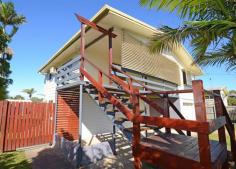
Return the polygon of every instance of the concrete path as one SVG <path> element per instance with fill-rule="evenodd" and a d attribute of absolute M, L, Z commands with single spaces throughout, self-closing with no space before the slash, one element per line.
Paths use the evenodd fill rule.
<path fill-rule="evenodd" d="M 25 153 L 26 157 L 32 165 L 32 169 L 74 169 L 74 168 L 70 163 L 70 162 L 66 160 L 63 154 L 57 150 L 52 148 L 48 146 L 45 146 L 41 147 L 35 148 L 25 150 Z M 127 169 L 133 169 L 133 162 L 132 151 L 130 143 L 122 136 L 121 135 L 117 135 L 116 140 L 117 138 L 116 145 L 117 151 L 117 155 L 115 156 L 110 156 L 103 159 L 95 163 L 85 167 L 81 167 L 80 169 Z M 112 135 L 107 136 L 109 135 L 104 136 L 100 135 L 99 138 L 100 141 L 111 141 L 112 139 Z"/>
<path fill-rule="evenodd" d="M 64 158 L 63 154 L 56 150 L 48 146 L 43 146 L 45 147 L 34 148 L 25 150 L 25 153 L 26 157 L 32 165 L 32 169 L 74 169 L 74 167 Z"/>

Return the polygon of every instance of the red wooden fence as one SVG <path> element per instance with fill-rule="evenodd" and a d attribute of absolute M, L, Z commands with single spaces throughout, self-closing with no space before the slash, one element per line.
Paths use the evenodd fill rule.
<path fill-rule="evenodd" d="M 26 102 L 4 101 L 0 101 L 0 152 L 14 151 L 18 148 L 26 147 L 40 144 L 51 143 L 53 139 L 54 125 L 54 107 L 55 107 L 53 103 L 40 103 Z"/>

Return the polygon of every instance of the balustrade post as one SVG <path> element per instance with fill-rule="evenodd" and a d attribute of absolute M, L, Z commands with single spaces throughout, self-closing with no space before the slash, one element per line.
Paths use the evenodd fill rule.
<path fill-rule="evenodd" d="M 169 105 L 169 101 L 168 94 L 164 94 L 164 115 L 163 116 L 167 118 L 170 118 Z M 171 129 L 169 128 L 165 128 L 166 133 L 171 133 Z"/>
<path fill-rule="evenodd" d="M 103 86 L 103 75 L 101 71 L 98 71 L 98 82 L 100 86 Z M 103 101 L 103 97 L 101 93 L 102 92 L 98 92 L 98 100 L 100 105 Z"/>
<path fill-rule="evenodd" d="M 195 109 L 196 116 L 196 120 L 198 121 L 205 122 L 207 121 L 206 115 L 205 98 L 204 93 L 203 82 L 200 80 L 196 80 L 192 81 L 193 92 Z M 199 149 L 200 163 L 208 169 L 211 169 L 211 155 L 210 150 L 209 135 L 203 134 L 199 134 L 198 132 L 198 141 Z"/>
<path fill-rule="evenodd" d="M 140 116 L 140 111 L 139 94 L 139 89 L 135 88 L 134 88 L 131 90 L 132 94 L 132 101 L 134 117 L 133 124 L 133 136 L 132 145 L 134 160 L 134 165 L 135 169 L 141 169 L 141 164 L 140 153 L 140 140 L 141 138 L 140 123 L 136 121 L 137 117 Z"/>
<path fill-rule="evenodd" d="M 111 34 L 113 30 L 112 28 L 110 29 L 109 30 L 109 36 L 108 34 L 109 42 L 109 76 L 113 75 L 112 74 L 112 65 L 113 61 L 112 50 L 112 34 Z M 112 82 L 109 78 L 109 82 L 111 86 Z"/>
<path fill-rule="evenodd" d="M 221 100 L 220 92 L 219 90 L 215 90 L 213 91 L 215 106 L 215 110 L 216 116 L 217 118 L 223 116 L 223 106 Z M 223 125 L 222 127 L 218 129 L 218 133 L 219 141 L 222 143 L 226 144 L 226 140 L 225 129 Z"/>

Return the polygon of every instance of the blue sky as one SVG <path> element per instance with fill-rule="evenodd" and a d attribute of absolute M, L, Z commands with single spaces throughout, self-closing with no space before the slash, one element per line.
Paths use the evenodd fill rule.
<path fill-rule="evenodd" d="M 163 25 L 175 27 L 181 24 L 182 22 L 175 14 L 171 14 L 165 11 L 161 11 L 149 10 L 138 5 L 138 0 L 133 0 L 129 1 L 125 0 L 42 0 L 38 1 L 34 0 L 12 0 L 15 4 L 16 10 L 27 18 L 27 23 L 22 25 L 10 45 L 14 51 L 14 57 L 11 62 L 12 70 L 13 72 L 11 76 L 15 83 L 9 87 L 10 95 L 11 96 L 18 94 L 24 94 L 20 91 L 25 88 L 35 88 L 38 92 L 38 96 L 43 93 L 43 84 L 44 80 L 43 76 L 38 73 L 39 68 L 80 28 L 79 22 L 75 19 L 74 14 L 76 12 L 85 17 L 90 18 L 105 4 L 107 4 L 156 27 Z M 205 75 L 199 78 L 203 79 L 206 87 L 226 86 L 230 89 L 235 89 L 236 79 L 236 72 L 226 72 L 224 67 L 209 67 L 207 68 L 203 68 Z"/>

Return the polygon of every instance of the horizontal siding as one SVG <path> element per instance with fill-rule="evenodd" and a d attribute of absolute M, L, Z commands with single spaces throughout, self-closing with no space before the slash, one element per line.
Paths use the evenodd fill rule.
<path fill-rule="evenodd" d="M 56 87 L 55 77 L 53 77 L 50 79 L 48 79 L 48 73 L 45 77 L 44 89 L 45 101 L 53 101 L 53 102 L 55 101 Z"/>
<path fill-rule="evenodd" d="M 56 121 L 57 119 L 56 127 L 56 131 L 59 135 L 64 137 L 69 140 L 76 140 L 78 139 L 79 123 L 79 88 L 75 88 L 73 89 L 66 90 L 60 91 L 58 91 L 57 104 L 57 114 Z"/>
<path fill-rule="evenodd" d="M 125 32 L 123 33 L 122 44 L 122 67 L 130 69 L 149 75 L 163 79 L 177 84 L 180 84 L 180 77 L 179 66 L 174 62 L 161 55 L 155 54 L 151 54 L 148 49 L 146 45 L 145 45 L 140 41 L 136 39 L 132 36 Z"/>

